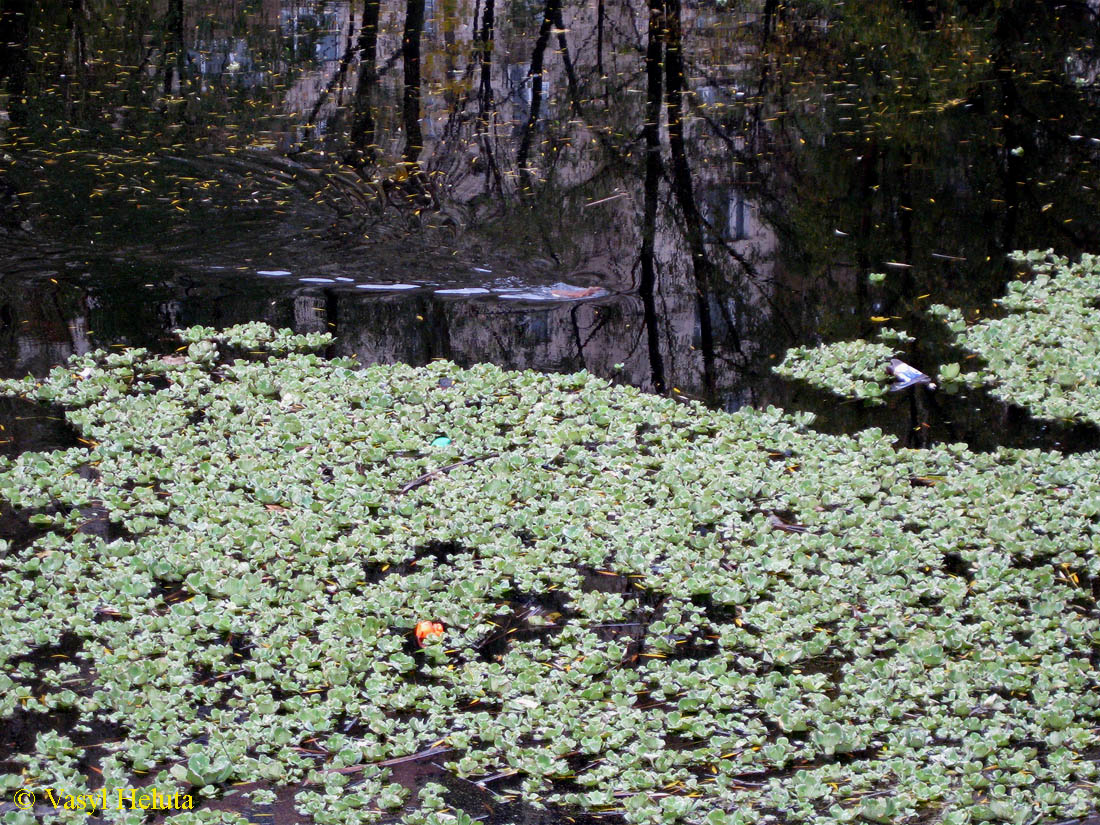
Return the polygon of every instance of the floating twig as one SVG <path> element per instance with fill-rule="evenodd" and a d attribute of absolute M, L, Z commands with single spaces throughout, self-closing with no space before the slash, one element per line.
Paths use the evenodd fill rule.
<path fill-rule="evenodd" d="M 582 206 L 582 210 L 597 205 L 611 201 L 627 196 L 629 194 L 625 192 L 619 192 L 619 193 L 597 200 L 586 203 Z"/>
<path fill-rule="evenodd" d="M 475 784 L 483 788 L 489 783 L 501 779 L 516 775 L 518 771 L 513 769 L 509 769 L 476 781 Z"/>
<path fill-rule="evenodd" d="M 429 472 L 405 484 L 397 490 L 397 495 L 404 495 L 412 490 L 424 485 L 443 474 L 447 473 L 456 468 L 483 460 L 499 457 L 499 453 L 491 453 L 485 455 L 471 458 L 448 465 Z"/>
<path fill-rule="evenodd" d="M 406 756 L 393 758 L 379 762 L 371 762 L 366 764 L 385 767 L 416 761 L 424 759 L 455 750 L 451 747 L 434 747 Z M 363 770 L 366 765 L 360 764 L 357 765 L 327 769 L 325 773 L 334 773 L 347 774 L 356 773 Z M 301 750 L 306 753 L 317 753 L 315 752 L 297 748 L 294 750 Z"/>
<path fill-rule="evenodd" d="M 390 766 L 423 759 L 443 753 L 454 751 L 454 747 L 441 746 L 432 748 L 402 757 L 398 757 L 383 761 L 375 764 L 381 766 Z"/>

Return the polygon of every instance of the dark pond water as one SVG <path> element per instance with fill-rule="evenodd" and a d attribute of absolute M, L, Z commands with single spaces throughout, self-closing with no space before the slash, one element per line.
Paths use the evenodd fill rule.
<path fill-rule="evenodd" d="M 887 409 L 870 412 L 776 380 L 769 371 L 789 345 L 872 333 L 884 317 L 918 335 L 910 360 L 930 370 L 942 354 L 942 338 L 916 311 L 934 300 L 986 311 L 1012 273 L 1004 254 L 1015 248 L 1053 248 L 1064 254 L 1100 250 L 1097 3 L 866 2 L 853 4 L 655 0 L 375 0 L 339 2 L 272 0 L 2 0 L 0 66 L 0 373 L 39 374 L 71 354 L 115 344 L 167 346 L 172 327 L 253 320 L 338 335 L 333 350 L 368 362 L 491 361 L 515 368 L 589 371 L 655 391 L 697 397 L 728 409 L 772 403 L 819 412 L 822 427 L 841 431 L 879 423 L 916 445 L 932 439 L 1091 446 L 1096 433 L 1052 431 L 989 399 L 899 394 Z M 59 423 L 9 402 L 2 413 L 10 450 L 56 442 Z M 866 282 L 875 270 L 889 274 L 883 287 Z"/>

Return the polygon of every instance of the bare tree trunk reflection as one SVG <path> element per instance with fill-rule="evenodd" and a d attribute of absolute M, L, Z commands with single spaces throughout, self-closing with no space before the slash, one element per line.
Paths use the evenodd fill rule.
<path fill-rule="evenodd" d="M 596 58 L 596 62 L 598 72 L 601 78 L 605 75 L 603 59 L 603 48 L 605 17 L 605 0 L 598 0 L 597 9 L 597 19 L 596 23 L 597 31 Z"/>
<path fill-rule="evenodd" d="M 533 51 L 528 76 L 531 81 L 531 97 L 529 113 L 521 134 L 521 139 L 517 155 L 517 165 L 520 175 L 521 191 L 530 192 L 531 186 L 530 175 L 527 165 L 534 132 L 540 115 L 543 89 L 543 74 L 545 53 L 554 23 L 560 14 L 560 0 L 546 0 L 543 16 L 538 36 Z"/>
<path fill-rule="evenodd" d="M 71 0 L 69 11 L 69 26 L 72 37 L 73 63 L 74 74 L 84 74 L 87 66 L 87 50 L 84 26 L 85 12 L 83 0 Z M 179 41 L 182 49 L 182 21 L 179 27 Z"/>
<path fill-rule="evenodd" d="M 353 107 L 353 120 L 350 132 L 351 155 L 346 160 L 353 165 L 362 167 L 373 162 L 377 156 L 374 113 L 374 99 L 378 80 L 377 65 L 377 42 L 380 7 L 380 0 L 365 0 L 363 19 L 358 41 L 359 59 L 360 66 Z"/>
<path fill-rule="evenodd" d="M 442 20 L 440 24 L 443 30 L 444 44 L 443 51 L 446 63 L 447 76 L 453 75 L 455 71 L 455 58 L 457 53 L 455 29 L 457 24 L 457 5 L 456 0 L 443 0 L 440 4 L 440 10 L 442 14 Z M 446 92 L 449 102 L 453 102 L 455 95 L 454 90 L 447 89 Z"/>
<path fill-rule="evenodd" d="M 766 46 L 775 26 L 779 3 L 778 0 L 766 0 L 764 5 L 763 16 L 763 44 Z"/>
<path fill-rule="evenodd" d="M 569 50 L 560 0 L 555 5 L 554 25 L 558 30 L 558 39 L 559 49 L 562 55 L 563 63 L 566 72 L 568 89 L 572 110 L 575 116 L 580 117 L 582 113 L 579 90 L 579 85 Z"/>
<path fill-rule="evenodd" d="M 859 184 L 860 222 L 858 226 L 857 264 L 858 274 L 855 287 L 856 309 L 859 318 L 866 318 L 869 314 L 868 310 L 869 292 L 867 276 L 871 268 L 871 261 L 869 250 L 876 224 L 874 208 L 875 197 L 879 187 L 878 173 L 879 153 L 877 142 L 873 141 L 863 150 L 861 155 Z M 870 331 L 870 322 L 864 322 L 862 332 L 866 333 Z"/>
<path fill-rule="evenodd" d="M 904 165 L 902 169 L 898 196 L 899 212 L 899 228 L 902 242 L 903 258 L 904 262 L 912 262 L 915 254 L 913 235 L 913 218 L 915 206 L 911 178 L 911 171 L 916 165 L 917 159 L 910 154 L 910 162 Z M 908 295 L 916 295 L 913 270 L 910 266 L 902 269 L 899 280 L 902 293 Z"/>
<path fill-rule="evenodd" d="M 1003 117 L 1005 147 L 1025 145 L 1025 136 L 1020 133 L 1019 118 L 1019 96 L 1015 84 L 1014 60 L 1011 51 L 1018 40 L 1010 13 L 999 16 L 994 31 L 996 45 L 993 51 L 994 67 L 1000 106 Z M 1021 183 L 1028 178 L 1027 168 L 1028 164 L 1019 153 L 1002 150 L 1000 168 L 1002 180 L 1004 207 L 1004 222 L 1001 228 L 1000 251 L 1016 249 L 1016 235 L 1022 198 Z"/>
<path fill-rule="evenodd" d="M 316 124 L 319 113 L 335 89 L 344 90 L 347 72 L 353 58 L 358 51 L 358 43 L 355 30 L 355 11 L 349 9 L 348 28 L 345 49 L 337 70 L 324 89 L 317 97 L 309 114 L 308 121 L 310 125 Z M 340 103 L 342 96 L 342 92 L 337 98 Z"/>
<path fill-rule="evenodd" d="M 641 257 L 641 279 L 639 290 L 643 305 L 651 374 L 655 392 L 664 393 L 666 388 L 655 295 L 657 280 L 655 261 L 656 218 L 661 170 L 660 120 L 662 97 L 662 36 L 664 13 L 662 0 L 649 0 L 649 15 L 647 48 L 645 62 L 647 81 L 647 97 L 643 130 L 645 149 L 644 209 Z"/>
<path fill-rule="evenodd" d="M 667 39 L 665 58 L 665 97 L 674 194 L 681 211 L 691 256 L 696 289 L 704 372 L 704 384 L 710 400 L 716 397 L 715 359 L 715 347 L 710 305 L 712 292 L 716 284 L 715 267 L 707 252 L 702 219 L 695 200 L 683 132 L 683 107 L 684 67 L 683 62 L 680 0 L 666 0 L 665 30 Z"/>
<path fill-rule="evenodd" d="M 503 198 L 503 177 L 496 159 L 490 127 L 490 119 L 495 106 L 492 85 L 492 62 L 495 34 L 495 0 L 486 0 L 480 29 L 476 35 L 480 73 L 478 97 L 478 113 L 475 128 L 482 156 L 485 162 L 486 186 L 487 191 L 494 187 Z"/>
<path fill-rule="evenodd" d="M 480 73 L 479 94 L 479 118 L 484 119 L 492 104 L 493 96 L 491 81 L 492 54 L 494 43 L 495 16 L 495 5 L 494 0 L 486 0 L 480 29 L 476 33 L 475 37 L 477 41 Z"/>
<path fill-rule="evenodd" d="M 164 64 L 163 75 L 163 95 L 168 96 L 179 90 L 184 68 L 184 30 L 183 0 L 169 0 L 166 22 Z M 78 5 L 82 0 L 73 0 Z"/>
<path fill-rule="evenodd" d="M 28 54 L 31 5 L 30 0 L 4 0 L 0 6 L 0 74 L 7 82 L 9 119 L 13 125 L 21 126 L 27 123 L 27 108 L 26 103 L 28 68 Z"/>
<path fill-rule="evenodd" d="M 424 24 L 425 0 L 406 0 L 406 12 L 402 46 L 404 85 L 402 110 L 406 139 L 402 156 L 405 163 L 414 164 L 418 161 L 423 145 L 420 117 L 421 84 L 420 63 L 421 36 Z"/>

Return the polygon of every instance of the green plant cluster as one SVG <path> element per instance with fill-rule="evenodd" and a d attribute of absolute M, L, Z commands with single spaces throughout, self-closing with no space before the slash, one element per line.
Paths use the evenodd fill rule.
<path fill-rule="evenodd" d="M 245 782 L 271 789 L 300 784 L 297 807 L 323 825 L 399 819 L 408 825 L 470 821 L 435 783 L 413 795 L 384 762 L 447 746 L 435 759 L 470 781 L 511 773 L 511 784 L 491 783 L 536 805 L 621 815 L 629 823 L 873 822 L 1026 823 L 1079 816 L 1097 806 L 1100 681 L 1092 660 L 1100 634 L 1092 583 L 1100 573 L 1100 456 L 1007 450 L 978 455 L 957 444 L 921 451 L 898 449 L 878 430 L 842 437 L 815 433 L 808 417 L 747 408 L 732 415 L 650 396 L 593 377 L 505 372 L 491 365 L 358 366 L 308 353 L 328 339 L 293 337 L 253 325 L 221 332 L 186 331 L 186 351 L 167 358 L 139 350 L 82 355 L 41 382 L 6 382 L 5 389 L 58 404 L 86 442 L 80 448 L 0 460 L 0 497 L 39 531 L 31 540 L 0 547 L 0 719 L 44 714 L 76 721 L 74 729 L 42 732 L 3 787 L 86 786 L 89 755 L 108 787 L 126 787 L 142 774 L 162 789 L 216 800 Z M 446 634 L 420 650 L 411 639 L 420 620 L 443 622 Z M 231 816 L 210 810 L 173 815 L 178 823 L 220 821 Z M 82 751 L 82 730 L 114 729 L 92 753 Z M 143 822 L 141 811 L 107 811 L 114 823 Z M 4 823 L 33 823 L 30 813 L 9 813 Z"/>
<path fill-rule="evenodd" d="M 1100 256 L 1084 254 L 1076 264 L 1049 251 L 1013 252 L 1012 260 L 1031 269 L 1034 277 L 1009 283 L 1006 296 L 996 301 L 1006 314 L 968 324 L 959 308 L 933 303 L 926 313 L 942 322 L 954 337 L 954 343 L 981 357 L 983 365 L 965 374 L 958 363 L 940 365 L 935 381 L 949 393 L 963 386 L 986 386 L 995 397 L 1025 407 L 1036 417 L 1100 424 L 1100 288 Z M 856 340 L 788 350 L 784 361 L 773 370 L 780 376 L 801 380 L 844 397 L 881 403 L 889 377 L 884 368 L 894 354 L 885 344 Z M 905 332 L 886 328 L 879 331 L 878 339 L 902 345 L 915 340 Z"/>
<path fill-rule="evenodd" d="M 863 400 L 871 404 L 881 404 L 891 378 L 886 368 L 897 352 L 896 347 L 912 339 L 906 333 L 887 328 L 880 331 L 879 337 L 884 343 L 861 340 L 841 341 L 829 344 L 788 349 L 783 361 L 772 370 L 787 379 L 803 380 L 811 385 L 845 397 Z"/>
<path fill-rule="evenodd" d="M 996 301 L 1007 314 L 955 329 L 957 343 L 980 356 L 986 365 L 976 374 L 996 397 L 1028 408 L 1034 415 L 1044 418 L 1078 420 L 1100 425 L 1100 256 L 1084 254 L 1076 264 L 1047 252 L 1014 253 L 1012 260 L 1031 269 L 1034 277 L 1009 283 L 1006 296 Z"/>

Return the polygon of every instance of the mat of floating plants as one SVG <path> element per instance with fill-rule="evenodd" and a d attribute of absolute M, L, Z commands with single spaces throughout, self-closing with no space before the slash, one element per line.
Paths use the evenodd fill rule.
<path fill-rule="evenodd" d="M 1084 255 L 1076 263 L 1047 252 L 1015 253 L 1014 262 L 1029 269 L 1021 279 L 1010 283 L 1005 297 L 997 301 L 1005 316 L 962 326 L 959 310 L 934 307 L 952 326 L 958 344 L 982 357 L 983 367 L 968 376 L 989 386 L 993 395 L 1025 407 L 1038 417 L 1082 421 L 1100 426 L 1100 256 Z"/>
<path fill-rule="evenodd" d="M 920 451 L 900 449 L 877 430 L 843 438 L 815 433 L 810 419 L 772 409 L 728 414 L 616 387 L 588 375 L 509 374 L 491 366 L 360 366 L 307 353 L 327 341 L 252 324 L 221 332 L 196 328 L 182 333 L 187 348 L 166 356 L 131 350 L 80 356 L 42 381 L 6 382 L 6 389 L 64 409 L 81 446 L 0 462 L 0 497 L 30 533 L 0 551 L 0 713 L 13 728 L 39 727 L 5 763 L 4 794 L 51 787 L 74 792 L 145 786 L 195 799 L 195 811 L 168 811 L 172 823 L 234 819 L 213 808 L 229 794 L 248 794 L 259 804 L 293 788 L 301 822 L 471 822 L 450 788 L 462 783 L 566 817 L 637 823 L 861 822 L 1030 823 L 1080 816 L 1096 808 L 1100 725 L 1095 578 L 1100 572 L 1100 456 L 1007 450 L 975 455 L 959 444 Z M 427 756 L 455 782 L 401 783 L 396 766 Z M 154 812 L 108 808 L 107 821 L 142 822 Z M 4 822 L 36 822 L 30 813 L 8 813 Z"/>
<path fill-rule="evenodd" d="M 1009 257 L 1020 267 L 1019 278 L 1009 283 L 1006 296 L 995 301 L 1002 317 L 967 322 L 960 308 L 931 304 L 926 314 L 943 322 L 954 344 L 979 356 L 978 367 L 963 373 L 958 362 L 941 365 L 935 375 L 941 387 L 950 391 L 961 386 L 985 386 L 995 398 L 1026 408 L 1035 417 L 1100 425 L 1100 256 L 1084 254 L 1076 263 L 1047 251 L 1015 252 Z M 774 371 L 783 377 L 800 380 L 843 397 L 863 400 L 869 404 L 882 404 L 891 377 L 887 366 L 914 338 L 903 332 L 884 328 L 875 342 L 860 339 L 791 349 Z"/>

